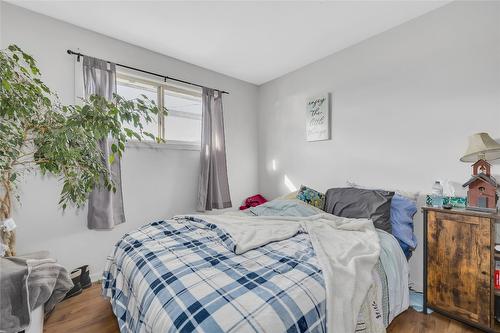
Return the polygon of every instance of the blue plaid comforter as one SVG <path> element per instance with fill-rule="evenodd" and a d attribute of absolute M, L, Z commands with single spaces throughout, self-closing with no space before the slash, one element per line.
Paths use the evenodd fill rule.
<path fill-rule="evenodd" d="M 323 276 L 308 235 L 301 233 L 285 241 L 275 242 L 238 256 L 230 250 L 233 244 L 230 236 L 214 225 L 192 217 L 185 217 L 148 224 L 125 236 L 117 243 L 112 253 L 108 258 L 103 278 L 103 294 L 111 299 L 112 306 L 122 332 L 326 332 L 325 288 Z"/>

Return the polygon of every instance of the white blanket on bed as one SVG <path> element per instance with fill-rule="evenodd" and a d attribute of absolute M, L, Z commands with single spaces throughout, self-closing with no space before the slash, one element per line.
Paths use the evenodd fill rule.
<path fill-rule="evenodd" d="M 301 230 L 309 234 L 315 251 L 321 264 L 326 286 L 327 312 L 327 327 L 329 333 L 343 333 L 355 331 L 357 317 L 364 299 L 372 283 L 372 270 L 379 257 L 380 251 L 379 239 L 371 220 L 365 219 L 351 219 L 334 216 L 330 214 L 320 214 L 307 217 L 278 217 L 246 216 L 226 214 L 222 215 L 201 215 L 197 217 L 215 225 L 229 233 L 236 244 L 235 252 L 239 254 L 265 245 L 271 242 L 287 239 L 294 236 Z"/>

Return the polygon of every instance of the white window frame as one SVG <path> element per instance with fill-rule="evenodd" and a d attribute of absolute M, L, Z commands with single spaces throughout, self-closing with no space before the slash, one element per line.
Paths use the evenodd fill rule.
<path fill-rule="evenodd" d="M 163 113 L 165 90 L 177 90 L 185 94 L 191 94 L 192 96 L 201 98 L 201 89 L 197 88 L 197 89 L 187 85 L 167 80 L 161 81 L 156 78 L 152 78 L 141 75 L 141 76 L 119 69 L 121 70 L 117 70 L 117 78 L 133 80 L 134 81 L 156 86 L 157 88 L 157 96 L 156 103 L 160 110 L 160 114 L 158 116 L 158 134 L 161 138 L 165 138 L 165 121 L 168 121 L 168 116 L 163 118 Z M 199 142 L 172 140 L 165 140 L 165 142 L 159 143 L 152 141 L 147 141 L 131 140 L 127 141 L 126 146 L 133 148 L 164 149 L 193 150 L 201 151 L 201 134 Z M 173 110 L 169 110 L 169 114 L 180 112 Z"/>

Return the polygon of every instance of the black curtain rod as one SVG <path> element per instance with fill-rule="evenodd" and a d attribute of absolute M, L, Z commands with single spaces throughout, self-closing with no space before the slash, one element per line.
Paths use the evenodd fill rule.
<path fill-rule="evenodd" d="M 164 75 L 148 71 L 133 67 L 117 63 L 114 65 L 118 66 L 132 70 L 163 78 L 165 80 L 170 80 L 190 85 L 202 88 L 206 87 L 204 86 L 190 82 L 179 79 L 174 78 Z M 68 48 L 67 53 L 70 55 L 75 55 L 78 57 L 77 60 L 81 57 L 85 56 L 84 54 L 70 50 Z M 229 92 L 223 91 L 221 91 L 217 89 L 212 89 L 218 91 L 223 94 L 229 94 Z M 111 61 L 106 61 L 109 62 Z"/>

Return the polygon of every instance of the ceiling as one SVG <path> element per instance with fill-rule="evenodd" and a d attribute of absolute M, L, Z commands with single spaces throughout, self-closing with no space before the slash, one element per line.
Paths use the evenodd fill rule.
<path fill-rule="evenodd" d="M 259 85 L 283 75 L 361 41 L 442 6 L 450 1 L 420 1 L 402 0 L 398 1 L 320 1 L 285 2 L 202 1 L 197 2 L 185 1 L 91 1 L 41 1 L 10 1 L 17 5 L 90 30 L 133 44 L 236 78 Z"/>

